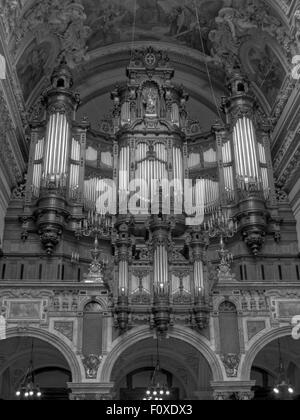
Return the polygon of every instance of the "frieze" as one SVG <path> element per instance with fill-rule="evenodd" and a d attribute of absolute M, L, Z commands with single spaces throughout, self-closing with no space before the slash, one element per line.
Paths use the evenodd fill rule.
<path fill-rule="evenodd" d="M 54 291 L 54 294 L 51 300 L 49 310 L 53 312 L 77 312 L 78 310 L 80 299 L 79 295 L 79 291 Z M 84 300 L 84 297 L 80 298 Z"/>

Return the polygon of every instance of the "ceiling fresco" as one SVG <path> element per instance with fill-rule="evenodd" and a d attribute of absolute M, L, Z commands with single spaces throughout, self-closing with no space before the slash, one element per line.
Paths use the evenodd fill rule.
<path fill-rule="evenodd" d="M 280 61 L 276 55 L 268 45 L 263 46 L 265 47 L 251 47 L 248 57 L 251 68 L 254 81 L 264 95 L 271 107 L 275 103 L 277 95 L 283 84 L 286 74 L 286 72 Z"/>
<path fill-rule="evenodd" d="M 38 44 L 34 41 L 33 41 L 23 54 L 18 62 L 17 67 L 17 73 L 19 78 L 25 101 L 28 99 L 31 93 L 40 80 L 46 75 L 46 64 L 49 58 L 49 49 L 51 49 L 51 44 L 46 42 Z"/>
<path fill-rule="evenodd" d="M 187 46 L 198 50 L 202 50 L 197 19 L 196 19 L 195 7 L 196 3 L 198 7 L 200 16 L 200 21 L 205 42 L 206 52 L 209 52 L 209 42 L 208 38 L 209 30 L 213 23 L 215 18 L 224 1 L 198 0 L 196 2 L 188 0 L 136 0 L 136 15 L 134 14 L 135 0 L 126 0 L 122 2 L 115 0 L 82 0 L 87 16 L 86 24 L 91 28 L 92 33 L 87 42 L 89 49 L 93 49 L 113 43 L 117 42 L 132 41 L 133 35 L 133 24 L 135 20 L 134 41 L 149 40 L 170 42 Z"/>
<path fill-rule="evenodd" d="M 52 66 L 64 55 L 72 68 L 84 68 L 83 64 L 97 58 L 97 53 L 112 45 L 125 45 L 129 51 L 139 40 L 148 43 L 154 42 L 181 47 L 180 54 L 190 51 L 201 60 L 205 60 L 212 70 L 220 67 L 226 71 L 237 65 L 246 70 L 252 81 L 261 92 L 268 107 L 272 109 L 285 79 L 291 57 L 300 51 L 300 37 L 296 36 L 300 29 L 300 12 L 295 14 L 295 26 L 292 32 L 284 23 L 280 16 L 262 0 L 63 0 L 38 0 L 34 2 L 25 2 L 26 8 L 23 0 L 17 0 L 12 4 L 2 0 L 2 14 L 8 13 L 10 18 L 6 23 L 7 40 L 16 61 L 17 72 L 25 102 L 33 98 L 34 87 L 38 90 L 39 80 L 45 79 L 46 69 L 51 67 L 49 61 L 52 56 Z M 249 47 L 253 38 L 252 46 L 247 49 L 247 54 L 241 55 L 245 41 Z M 262 48 L 257 47 L 257 37 L 265 40 Z"/>

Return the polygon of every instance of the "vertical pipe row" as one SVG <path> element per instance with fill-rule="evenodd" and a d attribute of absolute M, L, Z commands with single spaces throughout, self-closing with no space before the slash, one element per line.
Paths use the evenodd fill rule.
<path fill-rule="evenodd" d="M 258 160 L 256 149 L 256 140 L 254 131 L 253 122 L 249 118 L 243 117 L 243 119 L 239 119 L 234 128 L 234 142 L 236 158 L 236 163 L 237 171 L 238 175 L 245 178 L 248 177 L 258 180 L 259 179 Z"/>
<path fill-rule="evenodd" d="M 45 176 L 61 176 L 66 174 L 67 170 L 68 143 L 69 131 L 69 127 L 67 119 L 65 115 L 57 113 L 50 116 L 47 132 L 47 141 L 45 160 Z"/>

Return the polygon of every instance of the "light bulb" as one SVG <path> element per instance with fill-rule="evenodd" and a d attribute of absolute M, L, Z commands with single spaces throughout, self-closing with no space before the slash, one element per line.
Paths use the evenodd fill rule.
<path fill-rule="evenodd" d="M 20 397 L 21 396 L 21 392 L 19 391 L 17 391 L 16 394 L 17 397 Z"/>
<path fill-rule="evenodd" d="M 39 392 L 37 392 L 37 396 L 39 399 L 42 395 L 42 394 L 39 390 Z"/>
<path fill-rule="evenodd" d="M 160 395 L 164 395 L 164 390 L 161 390 L 160 393 Z"/>
<path fill-rule="evenodd" d="M 32 392 L 31 390 L 29 393 L 29 396 L 33 396 L 34 394 L 33 390 Z"/>
<path fill-rule="evenodd" d="M 170 396 L 170 391 L 168 389 L 166 392 L 167 397 L 168 396 Z"/>
<path fill-rule="evenodd" d="M 274 393 L 278 395 L 280 392 L 278 388 L 274 388 L 273 391 Z"/>
<path fill-rule="evenodd" d="M 157 391 L 153 391 L 153 395 L 156 396 L 157 395 Z"/>
<path fill-rule="evenodd" d="M 151 395 L 151 391 L 149 390 L 147 390 L 146 393 L 147 395 Z"/>
<path fill-rule="evenodd" d="M 27 392 L 26 391 L 24 395 L 26 399 L 27 398 L 29 397 L 29 393 Z"/>
<path fill-rule="evenodd" d="M 294 391 L 292 387 L 289 387 L 288 390 L 289 393 L 292 394 L 294 393 Z"/>

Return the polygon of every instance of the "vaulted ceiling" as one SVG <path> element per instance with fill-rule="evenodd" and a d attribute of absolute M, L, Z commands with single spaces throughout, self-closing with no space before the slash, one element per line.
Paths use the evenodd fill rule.
<path fill-rule="evenodd" d="M 115 84 L 125 80 L 125 70 L 132 49 L 149 44 L 168 51 L 172 63 L 176 70 L 176 83 L 184 84 L 191 95 L 190 110 L 192 118 L 199 119 L 205 129 L 210 127 L 217 115 L 216 106 L 226 91 L 224 85 L 226 71 L 236 64 L 241 65 L 252 82 L 264 113 L 279 117 L 283 106 L 279 93 L 289 83 L 292 56 L 299 51 L 294 27 L 290 26 L 288 11 L 294 0 L 63 0 L 2 0 L 2 14 L 5 18 L 5 34 L 12 61 L 27 109 L 34 105 L 43 89 L 48 85 L 50 73 L 61 55 L 65 55 L 74 72 L 76 88 L 81 92 L 82 106 L 79 114 L 88 113 L 93 126 L 110 110 L 109 92 Z"/>

